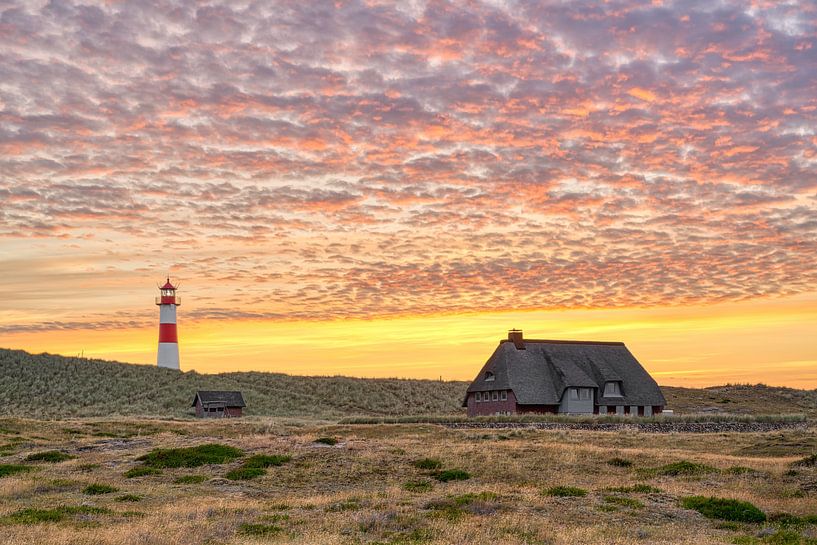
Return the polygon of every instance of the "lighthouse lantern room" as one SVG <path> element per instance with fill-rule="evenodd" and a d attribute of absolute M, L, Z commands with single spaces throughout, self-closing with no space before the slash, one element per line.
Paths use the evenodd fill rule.
<path fill-rule="evenodd" d="M 176 307 L 181 304 L 181 299 L 176 294 L 177 287 L 167 278 L 166 283 L 160 287 L 160 296 L 156 298 L 156 303 L 159 307 L 160 311 L 159 338 L 157 361 L 158 367 L 180 370 L 176 316 Z"/>

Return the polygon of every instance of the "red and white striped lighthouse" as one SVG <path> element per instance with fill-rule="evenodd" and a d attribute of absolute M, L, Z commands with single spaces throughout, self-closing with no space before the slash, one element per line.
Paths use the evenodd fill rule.
<path fill-rule="evenodd" d="M 165 284 L 159 288 L 161 295 L 155 299 L 160 309 L 159 340 L 157 361 L 158 367 L 180 370 L 176 316 L 176 307 L 181 304 L 181 299 L 175 295 L 177 287 L 172 284 L 168 278 Z"/>

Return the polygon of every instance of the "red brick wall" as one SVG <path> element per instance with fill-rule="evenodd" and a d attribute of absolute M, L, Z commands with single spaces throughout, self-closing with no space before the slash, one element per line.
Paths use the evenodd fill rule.
<path fill-rule="evenodd" d="M 517 405 L 517 413 L 522 414 L 547 414 L 551 413 L 554 414 L 558 413 L 559 405 Z"/>
<path fill-rule="evenodd" d="M 505 412 L 516 413 L 516 399 L 512 391 L 507 390 L 507 400 L 489 401 L 476 402 L 475 393 L 469 393 L 467 405 L 468 409 L 468 416 L 493 415 L 499 412 Z"/>

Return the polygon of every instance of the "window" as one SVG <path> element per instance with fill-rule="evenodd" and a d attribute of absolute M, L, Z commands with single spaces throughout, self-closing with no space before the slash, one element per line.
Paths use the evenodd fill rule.
<path fill-rule="evenodd" d="M 492 401 L 497 401 L 499 400 L 499 396 L 498 392 L 494 391 L 491 395 L 492 397 Z"/>
<path fill-rule="evenodd" d="M 622 397 L 621 382 L 617 381 L 613 381 L 605 383 L 604 396 L 607 397 Z"/>
<path fill-rule="evenodd" d="M 578 390 L 572 387 L 569 391 L 569 398 L 572 400 L 577 400 L 579 399 L 578 394 Z"/>
<path fill-rule="evenodd" d="M 582 400 L 587 400 L 591 399 L 591 389 L 587 388 L 583 388 L 579 390 L 579 398 Z"/>
<path fill-rule="evenodd" d="M 500 398 L 502 401 L 506 401 L 507 399 L 507 391 L 502 391 L 500 394 Z"/>
<path fill-rule="evenodd" d="M 495 379 L 494 373 L 490 371 L 487 371 L 485 375 L 485 381 L 494 381 Z"/>
<path fill-rule="evenodd" d="M 482 397 L 481 392 L 476 392 L 475 395 L 475 401 L 479 403 L 480 402 L 482 401 Z"/>

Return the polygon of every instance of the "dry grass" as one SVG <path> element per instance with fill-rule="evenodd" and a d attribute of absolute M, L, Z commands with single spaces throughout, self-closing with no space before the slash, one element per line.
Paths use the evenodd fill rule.
<path fill-rule="evenodd" d="M 76 458 L 60 463 L 39 465 L 37 471 L 0 478 L 0 541 L 18 544 L 192 544 L 208 542 L 230 544 L 288 543 L 301 544 L 423 544 L 474 543 L 532 544 L 615 543 L 623 545 L 650 543 L 769 543 L 783 526 L 777 523 L 725 525 L 681 506 L 682 497 L 711 496 L 751 502 L 767 514 L 786 513 L 799 517 L 798 526 L 785 529 L 803 539 L 817 535 L 811 516 L 817 515 L 817 467 L 792 465 L 814 452 L 809 447 L 817 438 L 817 431 L 702 435 L 530 430 L 497 431 L 493 435 L 428 425 L 326 426 L 306 423 L 248 419 L 228 422 L 95 421 L 49 422 L 7 420 L 0 423 L 0 442 L 16 432 L 21 447 L 0 459 L 3 464 L 23 464 L 28 453 L 60 449 Z M 165 468 L 162 473 L 127 479 L 124 472 L 138 465 L 137 458 L 157 448 L 187 448 L 214 442 L 239 449 L 245 454 L 224 464 Z M 252 460 L 271 460 L 273 455 L 292 456 L 284 465 L 264 464 L 266 473 L 250 480 L 231 481 L 224 476 Z M 139 425 L 152 432 L 121 439 L 99 437 L 98 429 L 131 429 Z M 666 475 L 659 469 L 685 460 L 714 470 Z M 454 468 L 469 472 L 470 480 L 442 482 L 433 478 L 433 471 Z M 585 497 L 548 495 L 543 492 L 561 485 L 587 490 Z M 27 510 L 63 513 L 59 521 L 35 523 Z M 119 489 L 116 493 L 88 496 L 82 491 L 97 482 Z M 440 466 L 430 469 L 414 465 L 420 459 L 440 460 Z M 323 436 L 340 438 L 335 446 L 313 442 Z M 631 467 L 608 464 L 615 457 L 632 461 Z M 783 451 L 770 453 L 766 447 L 776 441 Z M 754 537 L 768 525 L 767 537 Z"/>

